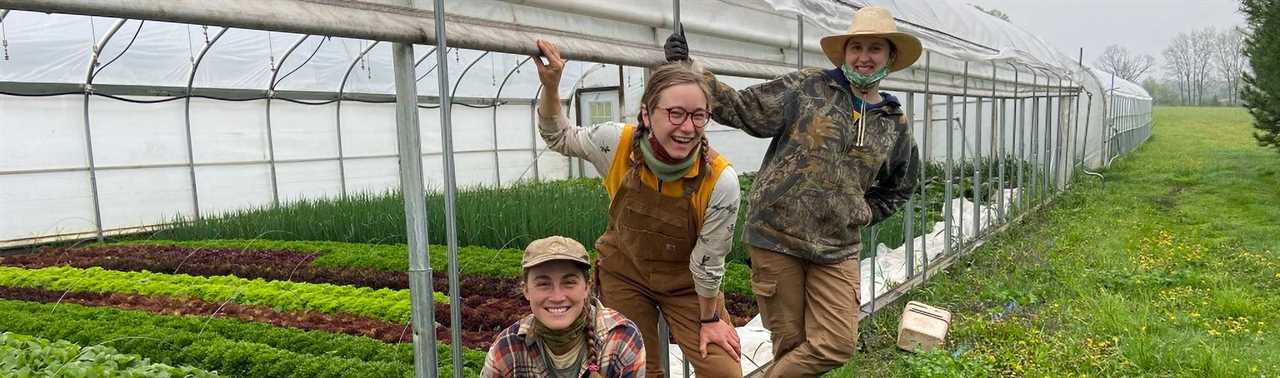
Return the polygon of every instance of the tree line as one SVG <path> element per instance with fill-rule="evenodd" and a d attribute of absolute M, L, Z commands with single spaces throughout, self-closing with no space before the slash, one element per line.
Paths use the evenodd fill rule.
<path fill-rule="evenodd" d="M 1120 45 L 1109 45 L 1094 62 L 1094 66 L 1119 78 L 1142 84 L 1158 104 L 1175 105 L 1230 105 L 1239 104 L 1239 92 L 1242 78 L 1249 64 L 1244 54 L 1245 30 L 1239 27 L 1220 30 L 1210 27 L 1189 32 L 1179 33 L 1162 52 L 1164 77 L 1143 77 L 1156 66 L 1155 58 L 1150 55 L 1132 53 Z"/>

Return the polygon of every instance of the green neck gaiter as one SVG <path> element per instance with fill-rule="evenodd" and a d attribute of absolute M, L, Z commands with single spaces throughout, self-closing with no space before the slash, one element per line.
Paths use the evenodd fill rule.
<path fill-rule="evenodd" d="M 586 307 L 584 308 L 577 319 L 566 328 L 559 330 L 551 330 L 535 318 L 533 324 L 533 331 L 551 351 L 558 353 L 562 353 L 572 348 L 573 344 L 584 341 L 586 335 L 584 331 L 587 324 L 588 316 Z"/>
<path fill-rule="evenodd" d="M 648 140 L 650 133 L 645 133 L 641 136 L 643 139 L 639 143 L 643 158 L 646 164 L 655 174 L 660 180 L 666 182 L 675 181 L 685 176 L 700 156 L 700 148 L 694 150 L 692 154 L 682 161 L 672 164 L 665 163 L 656 157 Z"/>
<path fill-rule="evenodd" d="M 889 61 L 885 66 L 869 75 L 863 75 L 857 72 L 848 64 L 844 64 L 840 67 L 844 75 L 849 81 L 852 87 L 856 89 L 870 89 L 874 87 L 889 74 L 889 65 L 893 62 Z"/>

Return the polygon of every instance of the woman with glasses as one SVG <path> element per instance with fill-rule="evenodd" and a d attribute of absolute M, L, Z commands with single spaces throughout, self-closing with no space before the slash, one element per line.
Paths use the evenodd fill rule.
<path fill-rule="evenodd" d="M 654 68 L 644 88 L 637 125 L 608 122 L 588 127 L 571 126 L 561 110 L 558 88 L 565 63 L 555 45 L 541 40 L 536 43 L 547 63 L 535 57 L 543 90 L 538 108 L 540 134 L 551 150 L 589 161 L 601 175 L 610 200 L 608 229 L 594 244 L 600 255 L 596 262 L 597 292 L 605 306 L 614 309 L 637 324 L 646 345 L 646 375 L 662 376 L 667 367 L 661 365 L 658 332 L 658 316 L 664 317 L 675 340 L 700 377 L 741 376 L 739 339 L 729 317 L 720 288 L 736 220 L 740 192 L 737 176 L 726 159 L 708 146 L 703 130 L 711 117 L 710 90 L 699 71 L 686 64 L 667 64 Z"/>

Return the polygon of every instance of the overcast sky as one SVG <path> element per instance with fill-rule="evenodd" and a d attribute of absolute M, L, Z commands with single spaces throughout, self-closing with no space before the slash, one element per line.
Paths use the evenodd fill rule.
<path fill-rule="evenodd" d="M 1137 52 L 1151 55 L 1157 59 L 1156 69 L 1163 64 L 1162 52 L 1177 34 L 1212 26 L 1219 29 L 1245 25 L 1245 18 L 1238 10 L 1239 0 L 961 0 L 987 9 L 994 8 L 1005 12 L 1013 23 L 1037 35 L 1069 56 L 1077 57 L 1079 49 L 1083 46 L 1085 62 L 1090 63 L 1109 45 L 1117 44 Z"/>

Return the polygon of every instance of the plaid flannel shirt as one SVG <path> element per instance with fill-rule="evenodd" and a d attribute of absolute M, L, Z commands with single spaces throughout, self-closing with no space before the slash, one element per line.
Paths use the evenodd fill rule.
<path fill-rule="evenodd" d="M 597 361 L 593 366 L 584 363 L 576 377 L 593 376 L 627 378 L 644 377 L 645 353 L 641 335 L 636 325 L 616 311 L 605 307 L 597 300 L 591 299 L 585 309 L 595 319 L 591 334 L 597 341 L 589 345 L 601 345 L 601 350 L 596 351 Z M 503 377 L 550 377 L 551 373 L 542 356 L 544 349 L 539 338 L 532 333 L 534 318 L 532 313 L 498 334 L 488 353 L 481 375 L 486 378 Z"/>

